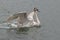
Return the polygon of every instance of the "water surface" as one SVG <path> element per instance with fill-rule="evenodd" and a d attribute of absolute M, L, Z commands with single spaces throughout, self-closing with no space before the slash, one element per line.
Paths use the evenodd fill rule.
<path fill-rule="evenodd" d="M 5 21 L 8 16 L 20 11 L 29 11 L 27 12 L 32 11 L 33 8 L 36 7 L 40 9 L 40 12 L 38 16 L 39 16 L 41 23 L 42 27 L 41 28 L 37 28 L 33 27 L 35 28 L 30 28 L 27 33 L 28 34 L 16 34 L 16 32 L 15 31 L 7 32 L 8 31 L 4 29 L 0 29 L 0 40 L 60 40 L 60 0 L 0 0 L 0 22 L 4 21 L 4 19 Z"/>

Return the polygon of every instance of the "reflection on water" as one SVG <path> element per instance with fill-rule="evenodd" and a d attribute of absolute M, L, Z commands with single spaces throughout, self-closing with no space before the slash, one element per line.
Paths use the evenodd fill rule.
<path fill-rule="evenodd" d="M 9 40 L 15 40 L 19 39 L 17 40 L 22 39 L 20 40 L 24 39 L 28 39 L 28 37 L 33 38 L 33 35 L 35 34 L 31 35 L 31 33 L 35 33 L 37 32 L 39 28 L 34 27 L 30 28 L 26 28 L 25 26 L 25 28 L 21 28 L 17 30 L 12 30 L 14 31 L 10 30 L 12 31 L 7 31 L 8 37 Z"/>
<path fill-rule="evenodd" d="M 8 32 L 14 31 L 15 33 L 20 34 L 24 34 L 29 32 L 30 31 L 34 30 L 34 28 L 37 29 L 41 27 L 42 26 L 36 27 L 37 26 L 33 27 L 23 27 L 25 28 L 21 27 L 23 28 L 12 29 L 8 29 L 9 31 Z"/>

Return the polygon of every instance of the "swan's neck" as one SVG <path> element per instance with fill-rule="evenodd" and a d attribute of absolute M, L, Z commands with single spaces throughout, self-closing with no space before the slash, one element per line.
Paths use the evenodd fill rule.
<path fill-rule="evenodd" d="M 40 22 L 38 18 L 37 13 L 35 13 L 37 23 L 40 24 Z"/>

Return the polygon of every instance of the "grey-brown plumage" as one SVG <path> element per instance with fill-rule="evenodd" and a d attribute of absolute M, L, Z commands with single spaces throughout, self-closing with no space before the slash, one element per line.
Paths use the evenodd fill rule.
<path fill-rule="evenodd" d="M 20 25 L 21 23 L 23 27 L 23 23 L 26 22 L 27 19 L 29 21 L 28 25 L 32 25 L 30 24 L 34 25 L 32 24 L 36 25 L 41 24 L 37 21 L 39 21 L 36 15 L 36 20 L 37 22 L 34 21 L 34 16 L 33 18 L 34 14 L 38 13 L 36 12 L 41 12 L 36 8 L 34 8 L 32 12 L 28 14 L 26 12 L 22 12 L 15 14 L 14 14 L 7 19 L 7 22 L 10 22 L 12 20 L 17 19 L 17 23 Z"/>
<path fill-rule="evenodd" d="M 26 21 L 27 17 L 27 13 L 16 13 L 18 14 L 14 14 L 7 19 L 7 22 L 9 22 L 15 19 L 17 19 L 18 23 L 22 24 Z"/>

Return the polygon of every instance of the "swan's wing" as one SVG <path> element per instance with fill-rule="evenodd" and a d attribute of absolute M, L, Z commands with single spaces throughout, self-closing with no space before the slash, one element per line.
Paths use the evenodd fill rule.
<path fill-rule="evenodd" d="M 8 22 L 17 18 L 19 17 L 16 15 L 10 15 L 12 16 L 8 17 L 7 22 Z"/>
<path fill-rule="evenodd" d="M 27 17 L 27 13 L 25 12 L 23 12 L 21 13 L 14 14 L 9 17 L 8 16 L 7 22 L 8 22 L 15 19 L 19 17 L 24 17 L 22 16 Z"/>
<path fill-rule="evenodd" d="M 27 16 L 27 13 L 26 12 L 21 12 L 23 13 L 18 13 L 13 16 L 17 16 L 22 17 L 25 16 L 23 17 Z"/>

